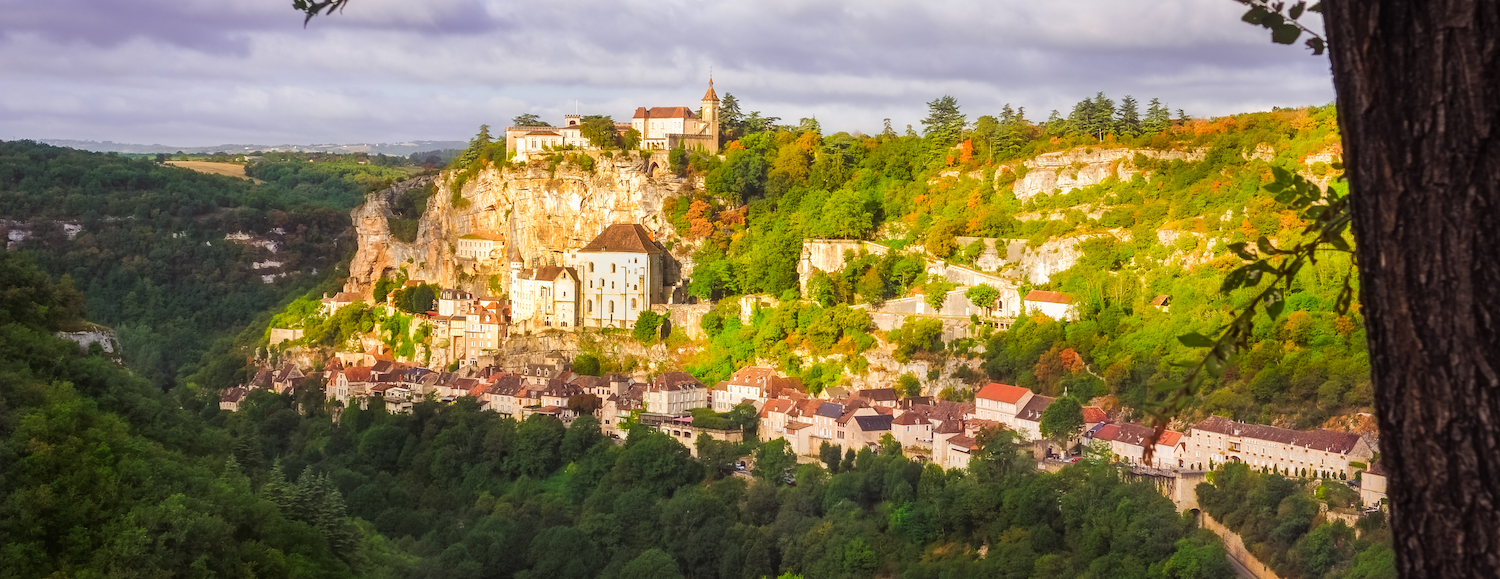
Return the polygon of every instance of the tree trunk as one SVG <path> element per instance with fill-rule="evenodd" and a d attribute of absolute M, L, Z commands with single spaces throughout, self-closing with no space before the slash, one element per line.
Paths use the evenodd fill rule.
<path fill-rule="evenodd" d="M 1500 3 L 1493 0 L 1328 0 L 1324 5 L 1352 205 L 1379 426 L 1381 461 L 1387 467 L 1397 568 L 1403 578 L 1500 577 Z"/>

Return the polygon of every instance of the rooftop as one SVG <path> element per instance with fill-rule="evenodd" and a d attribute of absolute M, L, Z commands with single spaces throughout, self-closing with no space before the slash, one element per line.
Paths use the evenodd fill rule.
<path fill-rule="evenodd" d="M 603 252 L 659 254 L 664 253 L 653 241 L 649 232 L 641 224 L 628 223 L 610 225 L 587 245 L 578 251 L 583 252 Z"/>

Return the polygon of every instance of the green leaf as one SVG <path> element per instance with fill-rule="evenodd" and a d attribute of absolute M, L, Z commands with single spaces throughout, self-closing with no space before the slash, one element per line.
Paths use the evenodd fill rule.
<path fill-rule="evenodd" d="M 1321 1 L 1318 1 L 1308 8 L 1308 11 L 1319 13 L 1322 13 Z"/>
<path fill-rule="evenodd" d="M 1185 346 L 1195 348 L 1211 348 L 1215 346 L 1214 340 L 1197 333 L 1190 333 L 1178 336 L 1178 340 Z"/>
<path fill-rule="evenodd" d="M 1280 24 L 1272 28 L 1272 38 L 1273 42 L 1281 44 L 1293 44 L 1301 34 L 1301 30 L 1298 26 L 1291 24 Z"/>
<path fill-rule="evenodd" d="M 1292 6 L 1288 12 L 1289 17 L 1294 20 L 1300 18 L 1306 6 L 1306 1 L 1298 1 Z"/>
<path fill-rule="evenodd" d="M 1261 236 L 1256 241 L 1258 251 L 1262 254 L 1268 255 L 1278 253 L 1278 251 L 1271 243 L 1267 237 Z"/>
<path fill-rule="evenodd" d="M 1151 386 L 1151 391 L 1158 393 L 1164 393 L 1176 390 L 1185 390 L 1186 388 L 1184 384 L 1176 381 L 1164 381 Z"/>
<path fill-rule="evenodd" d="M 1278 289 L 1269 293 L 1266 302 L 1266 313 L 1273 320 L 1279 318 L 1285 306 L 1282 291 Z"/>

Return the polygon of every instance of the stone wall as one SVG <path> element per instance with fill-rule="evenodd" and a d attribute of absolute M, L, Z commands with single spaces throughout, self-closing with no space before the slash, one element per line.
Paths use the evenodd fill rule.
<path fill-rule="evenodd" d="M 1281 578 L 1249 552 L 1239 535 L 1225 527 L 1204 511 L 1200 517 L 1203 528 L 1207 529 L 1217 534 L 1222 538 L 1229 557 L 1246 569 L 1257 579 L 1279 579 Z"/>
<path fill-rule="evenodd" d="M 269 344 L 273 346 L 284 341 L 288 341 L 300 339 L 304 336 L 304 329 L 270 328 Z"/>

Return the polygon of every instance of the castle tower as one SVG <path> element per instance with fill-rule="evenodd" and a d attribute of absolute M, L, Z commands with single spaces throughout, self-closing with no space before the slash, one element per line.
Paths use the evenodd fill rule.
<path fill-rule="evenodd" d="M 710 78 L 708 89 L 701 101 L 702 109 L 701 121 L 707 125 L 704 133 L 710 135 L 710 153 L 717 153 L 719 145 L 719 133 L 720 125 L 719 108 L 720 100 L 714 91 L 712 78 Z"/>

